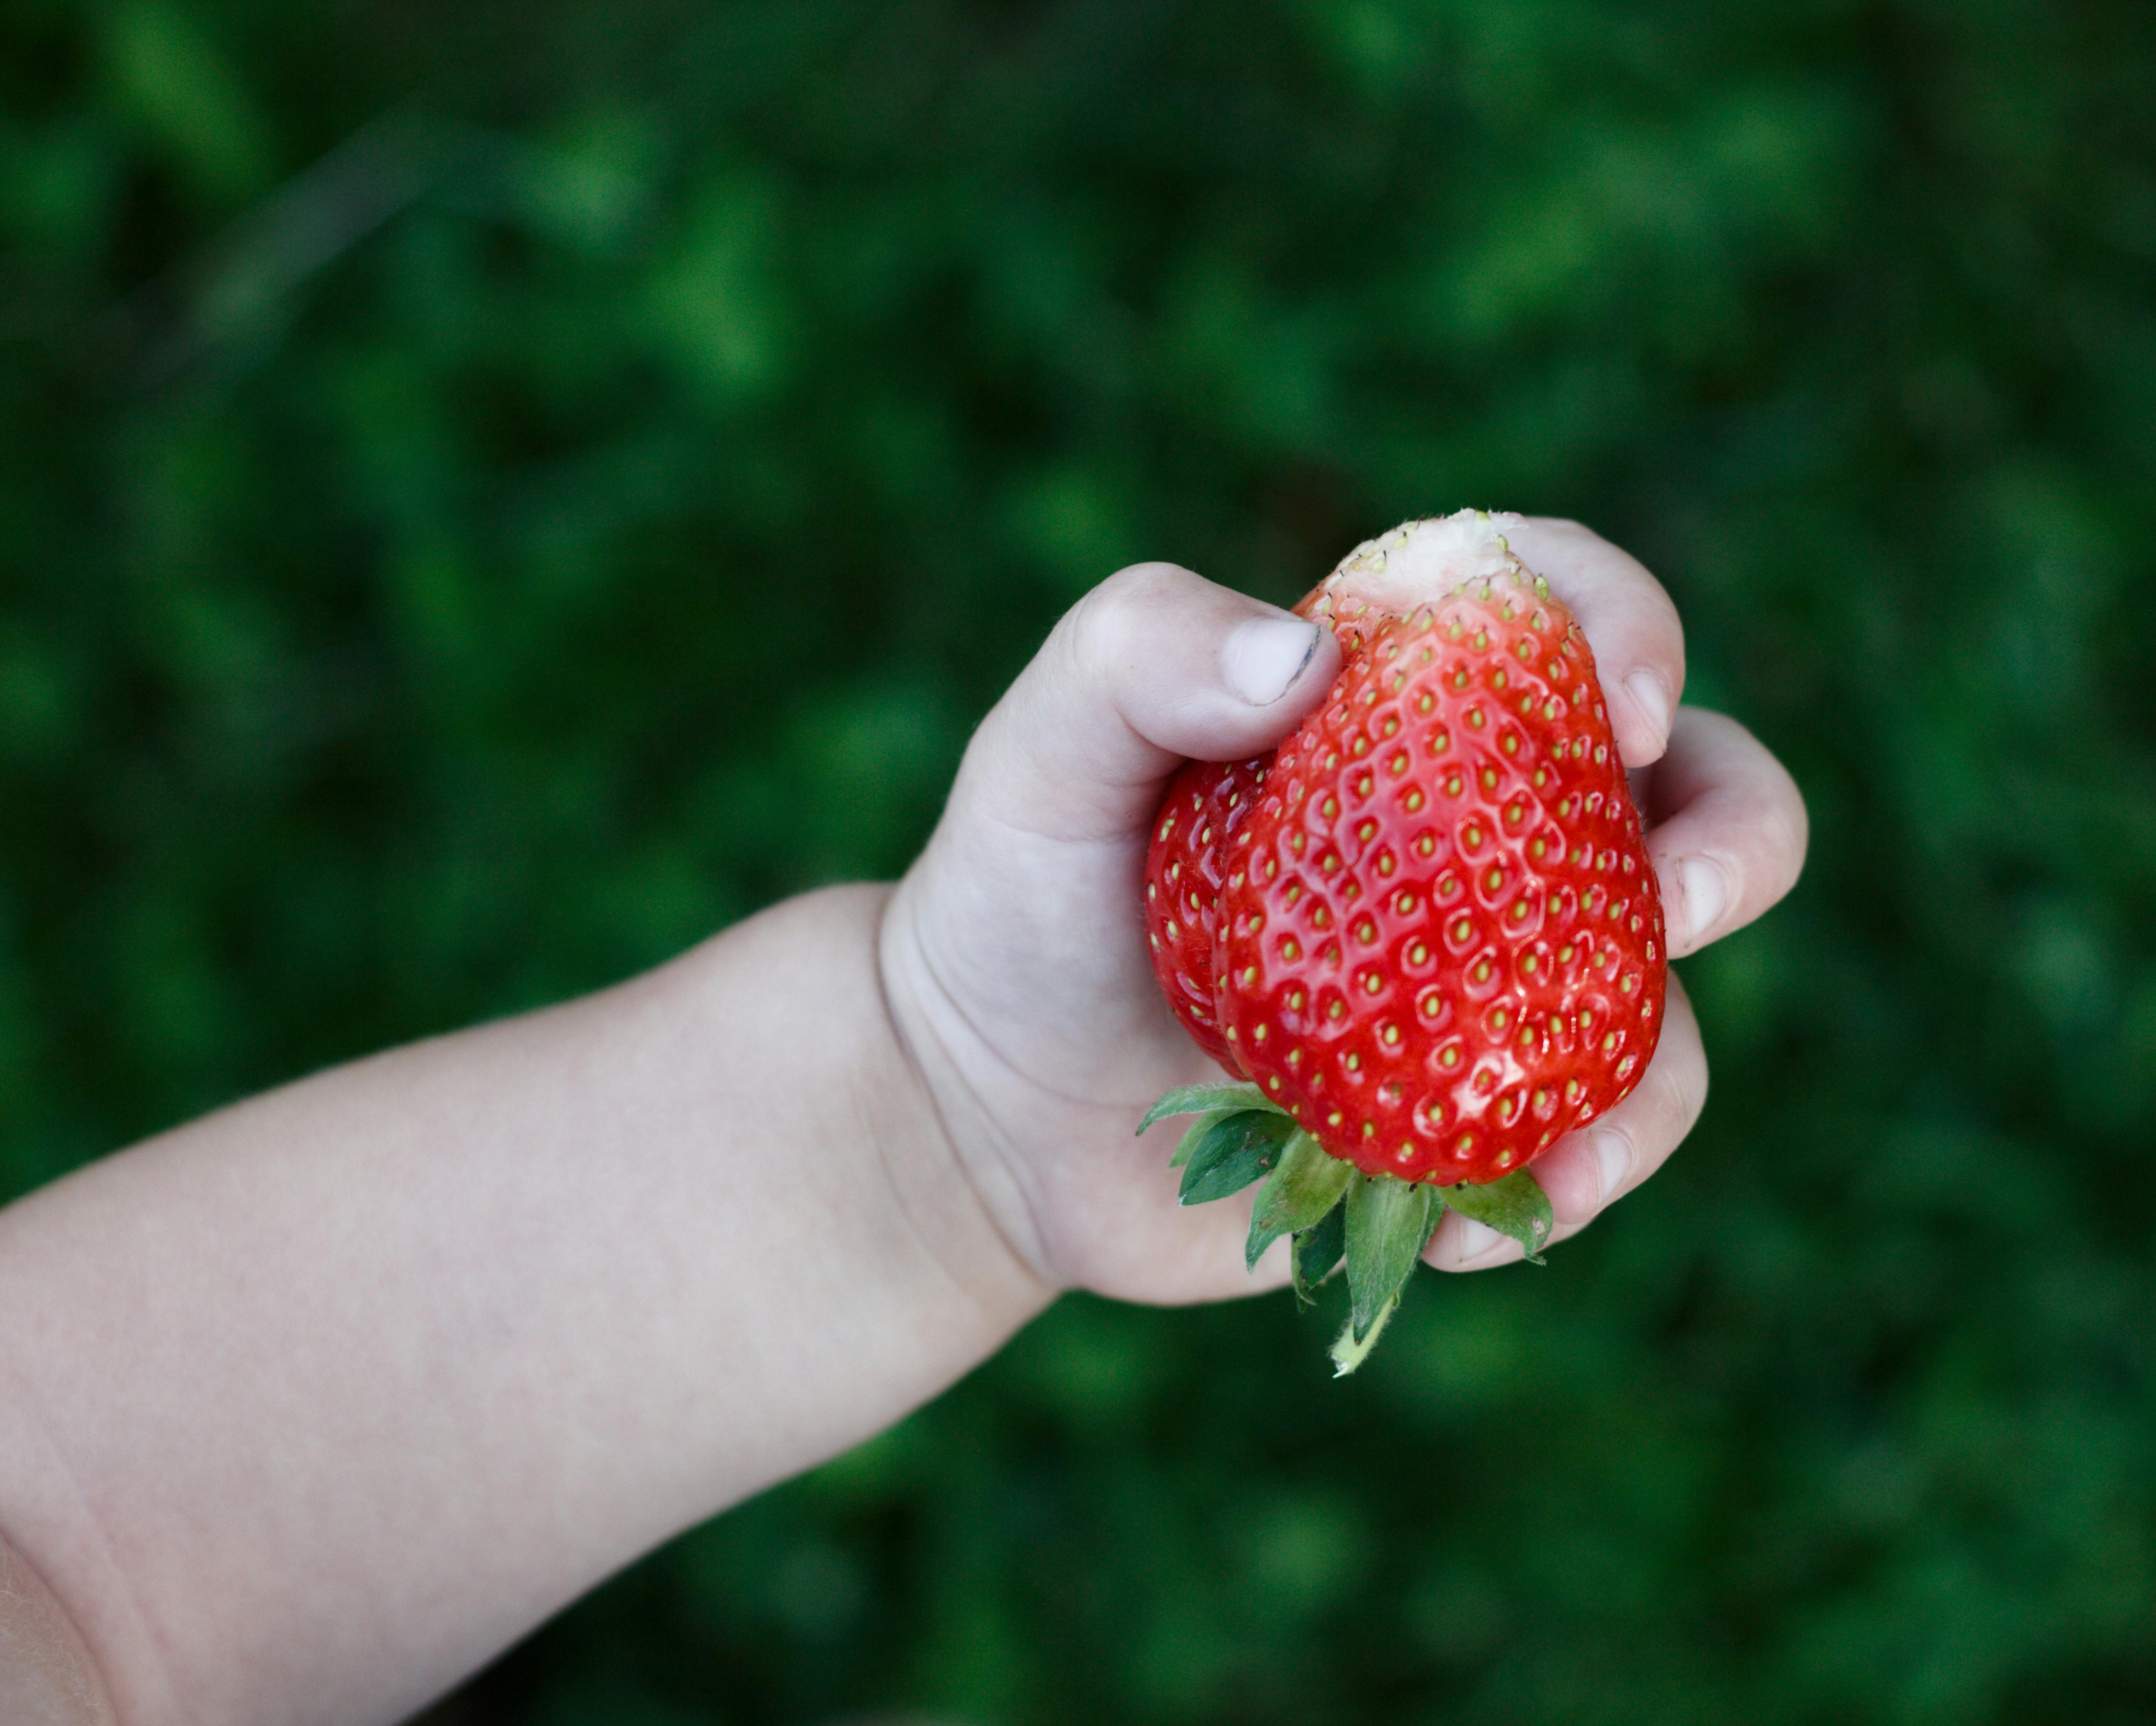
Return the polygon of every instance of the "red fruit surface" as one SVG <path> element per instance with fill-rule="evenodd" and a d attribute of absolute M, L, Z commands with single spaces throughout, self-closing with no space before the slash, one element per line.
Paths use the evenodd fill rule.
<path fill-rule="evenodd" d="M 1371 1174 L 1445 1184 L 1492 1181 L 1527 1165 L 1567 1132 L 1605 1112 L 1637 1084 L 1658 1039 L 1666 982 L 1661 900 L 1585 640 L 1568 611 L 1510 552 L 1501 531 L 1510 518 L 1465 516 L 1409 526 L 1360 548 L 1297 609 L 1336 629 L 1346 662 L 1329 695 L 1268 762 L 1191 765 L 1171 783 L 1148 860 L 1148 919 L 1156 969 L 1179 1019 L 1215 1059 L 1258 1084 L 1333 1154 Z"/>
<path fill-rule="evenodd" d="M 1188 763 L 1173 778 L 1156 820 L 1147 869 L 1146 912 L 1148 941 L 1158 979 L 1180 1024 L 1209 1055 L 1240 1077 L 1244 1076 L 1222 1035 L 1219 1022 L 1215 973 L 1222 849 L 1255 806 L 1266 760 L 1232 763 Z"/>

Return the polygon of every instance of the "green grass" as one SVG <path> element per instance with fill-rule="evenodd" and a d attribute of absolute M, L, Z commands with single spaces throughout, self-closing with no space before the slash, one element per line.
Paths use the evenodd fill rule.
<path fill-rule="evenodd" d="M 1790 762 L 1816 823 L 1807 880 L 1768 921 L 1685 966 L 1717 1067 L 1707 1119 L 1667 1173 L 1543 1271 L 1420 1283 L 1370 1368 L 1330 1384 L 1318 1333 L 1284 1302 L 1173 1314 L 1067 1301 L 965 1385 L 870 1447 L 698 1531 L 608 1586 L 449 1705 L 444 1721 L 569 1726 L 783 1722 L 904 1702 L 990 1723 L 2031 1725 L 2156 1720 L 2156 13 L 2134 1 L 1098 0 L 625 0 L 276 8 L 255 0 L 17 0 L 0 33 L 0 1195 L 215 1103 L 330 1061 L 619 978 L 785 891 L 904 866 L 972 725 L 1070 600 L 1122 561 L 1156 556 L 1287 599 L 1367 532 L 1466 503 L 1578 515 L 1641 554 L 1686 612 L 1695 696 L 1738 713 Z"/>

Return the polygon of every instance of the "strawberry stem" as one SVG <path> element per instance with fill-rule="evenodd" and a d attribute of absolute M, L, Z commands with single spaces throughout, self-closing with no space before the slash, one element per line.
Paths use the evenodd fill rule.
<path fill-rule="evenodd" d="M 1397 1292 L 1379 1311 L 1368 1330 L 1358 1335 L 1352 1316 L 1329 1350 L 1335 1368 L 1334 1378 L 1345 1377 L 1356 1370 L 1373 1350 L 1389 1319 L 1400 1303 Z"/>

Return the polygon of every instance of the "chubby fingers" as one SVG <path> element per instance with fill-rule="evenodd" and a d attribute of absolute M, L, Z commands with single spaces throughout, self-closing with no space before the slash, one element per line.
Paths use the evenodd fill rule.
<path fill-rule="evenodd" d="M 1675 606 L 1659 583 L 1636 559 L 1576 521 L 1531 516 L 1507 537 L 1513 550 L 1570 608 L 1584 629 L 1594 652 L 1621 760 L 1631 768 L 1656 761 L 1663 753 L 1686 678 L 1683 630 Z"/>
<path fill-rule="evenodd" d="M 985 720 L 969 749 L 957 791 L 1006 823 L 1047 837 L 1088 840 L 1116 837 L 1150 824 L 1163 781 L 1183 758 L 1233 759 L 1270 750 L 1322 696 L 1339 670 L 1339 650 L 1329 630 L 1168 563 L 1147 563 L 1124 569 L 1100 585 L 1064 616 L 1034 660 Z"/>
<path fill-rule="evenodd" d="M 1555 1219 L 1552 1243 L 1578 1232 L 1605 1207 L 1655 1174 L 1696 1122 L 1707 1096 L 1707 1066 L 1696 1018 L 1679 979 L 1670 976 L 1665 1021 L 1656 1052 L 1638 1087 L 1600 1119 L 1562 1139 L 1534 1163 L 1531 1172 L 1549 1197 Z M 1517 1261 L 1523 1256 L 1518 1243 L 1448 1210 L 1424 1253 L 1425 1261 L 1443 1271 L 1483 1270 Z"/>
<path fill-rule="evenodd" d="M 1724 715 L 1687 706 L 1678 712 L 1668 753 L 1646 778 L 1647 845 L 1662 891 L 1670 954 L 1680 958 L 1755 919 L 1790 891 L 1801 870 L 1808 845 L 1808 817 L 1801 794 L 1788 771 L 1743 725 Z"/>

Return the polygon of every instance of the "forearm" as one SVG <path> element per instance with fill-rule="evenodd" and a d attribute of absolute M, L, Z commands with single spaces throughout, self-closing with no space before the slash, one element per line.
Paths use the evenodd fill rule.
<path fill-rule="evenodd" d="M 0 1431 L 0 1523 L 36 1560 L 97 1650 L 123 1720 L 232 1722 L 391 1718 L 454 1678 L 620 1563 L 690 1523 L 878 1429 L 978 1362 L 1044 1300 L 952 1169 L 938 1127 L 890 1029 L 873 958 L 880 893 L 850 889 L 779 907 L 649 977 L 563 1007 L 403 1050 L 309 1079 L 107 1161 L 0 1215 L 0 1364 L 18 1384 Z"/>

